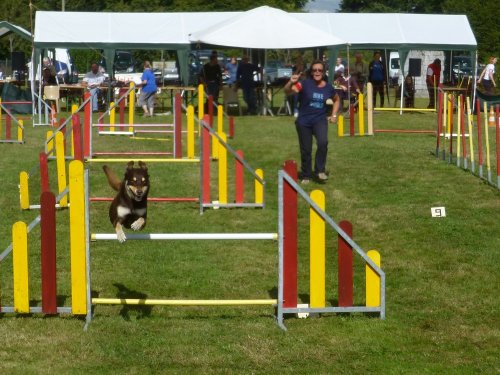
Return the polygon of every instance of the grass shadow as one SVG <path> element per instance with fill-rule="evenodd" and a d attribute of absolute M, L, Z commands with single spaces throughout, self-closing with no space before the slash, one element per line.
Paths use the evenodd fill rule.
<path fill-rule="evenodd" d="M 152 306 L 144 305 L 138 305 L 123 305 L 122 309 L 120 310 L 120 314 L 124 320 L 130 321 L 131 313 L 135 313 L 136 319 L 141 319 L 151 316 Z M 135 299 L 146 300 L 148 295 L 141 292 L 129 289 L 124 285 L 120 283 L 116 283 L 112 285 L 114 285 L 117 289 L 116 297 L 122 299 Z"/>

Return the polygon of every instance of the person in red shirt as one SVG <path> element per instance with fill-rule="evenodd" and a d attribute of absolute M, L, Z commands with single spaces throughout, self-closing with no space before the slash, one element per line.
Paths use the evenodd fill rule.
<path fill-rule="evenodd" d="M 435 94 L 438 86 L 440 82 L 441 68 L 441 59 L 435 59 L 434 62 L 428 65 L 426 75 L 426 82 L 429 95 L 429 104 L 427 108 L 436 108 L 435 98 Z"/>

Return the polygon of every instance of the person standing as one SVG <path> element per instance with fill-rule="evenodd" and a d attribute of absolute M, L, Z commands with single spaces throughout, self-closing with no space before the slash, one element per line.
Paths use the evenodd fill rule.
<path fill-rule="evenodd" d="M 342 62 L 342 58 L 338 57 L 337 56 L 336 63 L 334 70 L 335 73 L 339 73 L 342 75 L 344 75 L 345 67 L 343 63 Z"/>
<path fill-rule="evenodd" d="M 56 70 L 50 59 L 48 57 L 44 57 L 42 61 L 42 90 L 44 86 L 50 86 L 55 85 L 57 84 L 56 75 Z"/>
<path fill-rule="evenodd" d="M 488 65 L 485 68 L 481 74 L 480 78 L 478 79 L 478 83 L 482 83 L 483 86 L 485 91 L 488 95 L 493 95 L 494 91 L 493 87 L 496 87 L 496 83 L 494 78 L 495 70 L 495 65 L 497 62 L 497 57 L 490 57 Z"/>
<path fill-rule="evenodd" d="M 210 56 L 209 61 L 203 66 L 202 75 L 202 81 L 205 86 L 205 89 L 207 93 L 207 96 L 213 96 L 214 103 L 218 103 L 220 88 L 222 84 L 222 71 L 221 67 L 218 62 L 218 58 L 216 54 L 212 53 Z"/>
<path fill-rule="evenodd" d="M 355 61 L 352 65 L 350 69 L 351 74 L 356 80 L 361 92 L 363 92 L 365 83 L 366 83 L 368 75 L 368 64 L 364 62 L 362 53 L 356 53 L 355 57 Z"/>
<path fill-rule="evenodd" d="M 441 60 L 438 58 L 428 65 L 426 73 L 426 82 L 427 88 L 429 95 L 429 103 L 427 108 L 431 109 L 436 107 L 436 101 L 435 103 L 436 96 L 435 94 L 440 82 L 441 68 Z"/>
<path fill-rule="evenodd" d="M 99 66 L 96 62 L 91 65 L 91 72 L 86 73 L 82 81 L 83 87 L 84 85 L 91 95 L 92 109 L 94 111 L 98 111 L 98 97 L 101 92 L 100 87 L 105 80 L 103 73 L 99 70 Z"/>
<path fill-rule="evenodd" d="M 320 59 L 313 62 L 309 71 L 309 75 L 306 79 L 299 81 L 300 76 L 294 73 L 286 84 L 284 88 L 286 94 L 297 93 L 299 96 L 299 113 L 295 123 L 298 136 L 301 158 L 301 172 L 299 176 L 301 183 L 306 184 L 314 177 L 318 182 L 323 183 L 328 179 L 326 172 L 326 164 L 328 148 L 328 122 L 336 122 L 339 105 L 339 98 L 335 91 L 334 87 L 324 79 L 325 67 L 324 63 Z M 316 138 L 317 149 L 315 155 L 314 174 L 312 167 L 312 157 L 313 137 Z M 330 100 L 334 102 L 331 113 L 328 113 L 328 105 Z"/>
<path fill-rule="evenodd" d="M 254 64 L 249 62 L 249 56 L 244 56 L 241 62 L 238 66 L 237 71 L 237 82 L 239 87 L 241 87 L 243 93 L 243 97 L 247 105 L 247 112 L 249 115 L 253 115 L 257 114 L 257 108 L 256 95 L 255 91 L 256 83 L 254 77 L 259 71 L 259 67 Z"/>
<path fill-rule="evenodd" d="M 369 73 L 368 79 L 371 84 L 372 82 L 373 90 L 373 107 L 376 107 L 376 97 L 378 92 L 380 99 L 380 106 L 384 108 L 384 87 L 386 79 L 385 68 L 381 60 L 381 55 L 378 51 L 374 53 L 373 58 L 368 67 Z"/>
<path fill-rule="evenodd" d="M 225 68 L 229 77 L 226 82 L 230 87 L 236 83 L 237 77 L 237 70 L 238 66 L 236 57 L 232 56 L 230 60 L 226 65 Z"/>
<path fill-rule="evenodd" d="M 303 79 L 305 75 L 306 70 L 306 66 L 304 63 L 302 55 L 298 55 L 296 59 L 294 65 L 292 69 L 292 74 L 300 75 L 299 79 Z M 294 117 L 298 117 L 298 111 L 299 113 L 298 104 L 298 94 L 296 93 L 291 94 L 292 110 Z"/>
<path fill-rule="evenodd" d="M 157 91 L 156 79 L 152 70 L 151 65 L 149 61 L 144 61 L 144 69 L 143 73 L 141 77 L 141 82 L 142 86 L 140 95 L 138 100 L 138 104 L 143 108 L 145 118 L 146 117 L 154 115 L 154 109 L 155 99 Z"/>

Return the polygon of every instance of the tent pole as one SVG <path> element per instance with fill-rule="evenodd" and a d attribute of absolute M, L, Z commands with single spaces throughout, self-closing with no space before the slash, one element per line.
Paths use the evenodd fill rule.
<path fill-rule="evenodd" d="M 476 48 L 475 55 L 475 62 L 473 66 L 474 71 L 473 76 L 474 77 L 473 82 L 473 87 L 472 85 L 473 91 L 473 97 L 472 104 L 473 110 L 474 112 L 476 102 L 476 98 L 477 80 L 477 75 L 478 57 L 478 53 Z"/>
<path fill-rule="evenodd" d="M 385 69 L 386 73 L 386 83 L 385 87 L 387 96 L 387 101 L 389 105 L 389 108 L 391 105 L 389 91 L 389 68 L 387 54 L 387 49 L 384 49 L 384 63 L 387 68 Z"/>
<path fill-rule="evenodd" d="M 349 68 L 350 64 L 349 54 L 350 54 L 349 46 L 349 42 L 346 46 L 347 52 L 347 66 L 346 68 L 348 72 L 347 78 L 347 82 L 348 104 L 348 109 L 350 112 L 351 98 L 351 90 L 350 79 L 351 73 Z"/>

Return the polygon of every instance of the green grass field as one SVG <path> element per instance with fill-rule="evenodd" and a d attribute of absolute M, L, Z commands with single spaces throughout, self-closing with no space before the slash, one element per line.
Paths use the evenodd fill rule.
<path fill-rule="evenodd" d="M 435 136 L 418 134 L 378 134 L 372 137 L 337 138 L 335 126 L 331 126 L 328 165 L 330 179 L 326 185 L 308 184 L 306 190 L 322 189 L 326 195 L 326 211 L 335 221 L 348 220 L 354 224 L 354 240 L 365 250 L 376 249 L 381 253 L 383 270 L 386 274 L 386 320 L 363 314 L 323 316 L 309 319 L 286 318 L 287 333 L 276 326 L 273 307 L 179 307 L 95 306 L 93 320 L 87 332 L 83 331 L 85 321 L 69 316 L 53 317 L 0 314 L 0 369 L 2 374 L 280 374 L 351 374 L 366 373 L 389 374 L 488 374 L 500 372 L 499 276 L 500 248 L 500 191 L 472 174 L 435 157 Z M 260 299 L 277 297 L 278 244 L 270 241 L 129 241 L 123 244 L 112 241 L 91 243 L 91 267 L 92 295 L 103 297 L 186 299 Z M 236 117 L 236 137 L 228 142 L 234 149 L 242 149 L 251 167 L 263 169 L 266 183 L 266 208 L 206 210 L 201 216 L 195 203 L 150 203 L 146 232 L 277 232 L 277 174 L 285 160 L 300 158 L 292 116 L 258 117 Z M 26 145 L 0 144 L 3 156 L 0 204 L 0 253 L 11 243 L 11 226 L 17 220 L 32 221 L 39 212 L 19 210 L 19 171 L 30 171 L 31 203 L 37 203 L 38 187 L 37 160 L 47 128 L 26 126 Z M 151 196 L 197 196 L 199 192 L 199 167 L 195 164 L 171 164 L 149 163 L 152 185 Z M 57 213 L 59 305 L 71 305 L 68 242 L 68 211 L 61 210 Z M 376 113 L 376 128 L 434 129 L 437 115 L 428 113 Z M 308 209 L 302 202 L 299 206 L 299 299 L 308 303 Z M 170 142 L 95 136 L 95 150 L 169 149 Z M 33 306 L 40 306 L 39 226 L 29 236 L 31 298 Z M 329 232 L 327 255 L 327 302 L 337 303 L 336 238 Z M 0 265 L 1 306 L 12 306 L 12 259 L 10 255 Z M 91 232 L 113 232 L 107 216 L 108 203 L 93 203 L 90 208 Z M 113 196 L 98 163 L 90 164 L 90 196 Z M 364 304 L 364 265 L 355 259 L 355 304 Z M 431 207 L 445 206 L 446 218 L 431 218 Z M 51 161 L 51 189 L 56 190 L 54 165 Z M 126 162 L 110 165 L 120 175 Z M 253 188 L 249 181 L 245 197 L 250 200 Z"/>

